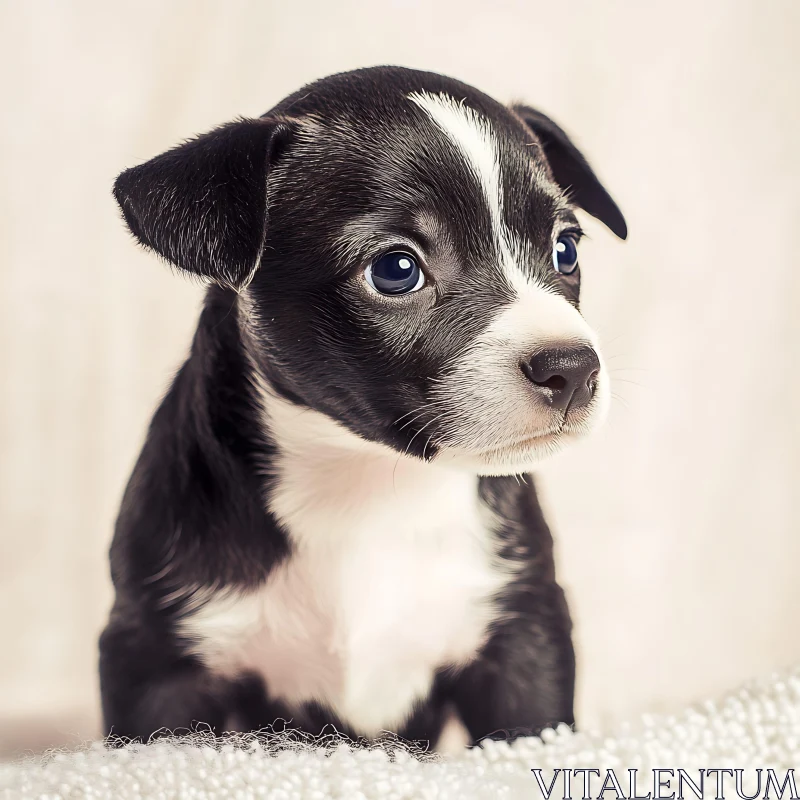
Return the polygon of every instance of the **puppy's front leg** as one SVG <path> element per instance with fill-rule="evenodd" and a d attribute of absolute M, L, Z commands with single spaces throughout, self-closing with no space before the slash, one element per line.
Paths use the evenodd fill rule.
<path fill-rule="evenodd" d="M 474 744 L 484 738 L 511 739 L 527 735 L 538 735 L 542 729 L 562 723 L 574 725 L 573 701 L 574 697 L 575 659 L 570 633 L 571 625 L 562 590 L 554 583 L 544 587 L 528 587 L 528 593 L 536 594 L 536 602 L 532 603 L 520 593 L 515 615 L 498 626 L 477 660 L 468 666 L 455 680 L 454 693 L 457 710 Z"/>
<path fill-rule="evenodd" d="M 150 621 L 147 625 L 129 612 L 123 615 L 116 610 L 100 639 L 100 678 L 105 734 L 147 740 L 154 734 L 187 733 L 207 726 L 217 734 L 221 733 L 230 710 L 232 687 L 211 675 L 197 660 L 178 652 L 174 641 Z"/>

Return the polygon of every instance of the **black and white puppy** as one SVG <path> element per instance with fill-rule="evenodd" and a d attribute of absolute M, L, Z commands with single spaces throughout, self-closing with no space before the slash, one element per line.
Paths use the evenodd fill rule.
<path fill-rule="evenodd" d="M 372 68 L 326 78 L 290 96 L 262 118 L 236 120 L 120 174 L 114 192 L 133 236 L 168 262 L 211 283 L 190 354 L 156 413 L 122 504 L 110 557 L 117 600 L 99 646 L 105 730 L 131 738 L 206 724 L 215 731 L 259 729 L 280 720 L 314 734 L 329 724 L 355 737 L 378 737 L 384 730 L 449 748 L 455 719 L 468 742 L 573 722 L 574 659 L 567 606 L 555 578 L 551 538 L 530 481 L 518 477 L 600 423 L 610 390 L 595 335 L 579 313 L 578 224 L 573 208 L 584 208 L 624 239 L 624 217 L 562 129 L 527 106 L 505 107 L 467 85 L 438 75 L 398 68 Z"/>

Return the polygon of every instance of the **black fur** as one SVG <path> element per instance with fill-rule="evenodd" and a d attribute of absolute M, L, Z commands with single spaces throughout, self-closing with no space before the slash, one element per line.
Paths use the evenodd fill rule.
<path fill-rule="evenodd" d="M 177 267 L 212 280 L 190 355 L 159 408 L 124 497 L 110 556 L 117 601 L 100 643 L 101 688 L 106 731 L 144 739 L 160 729 L 189 729 L 202 722 L 219 732 L 230 723 L 249 731 L 285 718 L 304 731 L 318 732 L 328 723 L 357 737 L 344 721 L 318 705 L 287 709 L 252 675 L 227 680 L 211 675 L 188 651 L 173 624 L 187 601 L 185 586 L 256 587 L 292 552 L 287 534 L 267 509 L 275 442 L 257 413 L 251 359 L 274 391 L 297 405 L 324 413 L 362 437 L 429 460 L 447 440 L 447 430 L 428 416 L 406 426 L 397 422 L 425 402 L 437 378 L 507 301 L 507 290 L 498 278 L 488 216 L 467 197 L 478 193 L 474 178 L 453 146 L 406 97 L 411 91 L 446 92 L 491 119 L 499 140 L 506 193 L 506 224 L 528 244 L 531 259 L 523 268 L 577 305 L 580 274 L 559 277 L 551 268 L 553 220 L 574 220 L 569 207 L 545 185 L 551 178 L 570 189 L 572 199 L 624 238 L 625 221 L 587 164 L 558 126 L 537 112 L 517 106 L 514 113 L 474 89 L 441 76 L 395 68 L 379 68 L 334 76 L 301 89 L 260 119 L 230 123 L 121 174 L 114 192 L 134 236 Z M 573 721 L 574 661 L 566 603 L 555 580 L 551 538 L 531 485 L 511 477 L 485 477 L 480 482 L 481 499 L 503 520 L 496 543 L 525 565 L 502 600 L 506 613 L 473 664 L 456 673 L 443 664 L 429 696 L 398 733 L 433 742 L 441 726 L 444 706 L 455 705 L 473 738 L 537 731 L 549 724 Z M 367 307 L 354 279 L 391 237 L 422 242 L 436 283 L 435 293 Z M 245 287 L 254 312 L 247 322 L 256 346 L 243 341 L 241 294 Z M 341 232 L 353 221 L 365 221 L 366 234 L 344 241 Z"/>

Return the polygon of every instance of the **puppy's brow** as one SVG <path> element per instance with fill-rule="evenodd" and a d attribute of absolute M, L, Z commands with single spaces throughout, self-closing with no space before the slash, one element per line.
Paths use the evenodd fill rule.
<path fill-rule="evenodd" d="M 557 208 L 554 213 L 554 220 L 555 224 L 570 225 L 580 229 L 579 221 L 571 209 L 565 208 Z"/>
<path fill-rule="evenodd" d="M 416 215 L 415 222 L 420 236 L 424 239 L 423 244 L 430 248 L 438 241 L 449 239 L 450 235 L 447 227 L 439 216 L 429 211 L 422 211 Z"/>
<path fill-rule="evenodd" d="M 393 223 L 382 214 L 367 214 L 346 222 L 334 243 L 335 250 L 339 258 L 348 266 L 362 262 L 376 255 L 385 248 L 404 244 L 424 253 L 430 247 L 430 241 L 423 231 L 417 231 L 406 226 Z"/>

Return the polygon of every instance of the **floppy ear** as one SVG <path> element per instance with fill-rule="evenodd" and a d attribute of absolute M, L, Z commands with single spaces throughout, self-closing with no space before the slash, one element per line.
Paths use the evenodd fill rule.
<path fill-rule="evenodd" d="M 535 135 L 541 143 L 555 180 L 562 188 L 570 190 L 571 198 L 575 204 L 604 223 L 609 229 L 622 239 L 627 238 L 627 225 L 620 210 L 600 182 L 583 156 L 570 140 L 566 133 L 554 122 L 539 111 L 523 105 L 513 105 L 512 109 Z"/>
<path fill-rule="evenodd" d="M 288 129 L 287 123 L 269 119 L 251 119 L 230 123 L 178 146 L 141 165 L 125 170 L 115 181 L 114 195 L 122 210 L 128 227 L 140 243 L 182 269 L 237 289 L 248 284 L 260 261 L 265 240 L 267 216 L 267 179 L 271 164 Z"/>

